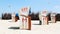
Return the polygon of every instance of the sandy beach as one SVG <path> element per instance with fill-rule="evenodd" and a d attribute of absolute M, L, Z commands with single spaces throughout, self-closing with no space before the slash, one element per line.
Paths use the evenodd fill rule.
<path fill-rule="evenodd" d="M 0 20 L 0 34 L 60 34 L 60 21 L 58 21 L 55 23 L 50 23 L 47 25 L 33 25 L 35 24 L 39 24 L 39 21 L 38 20 L 34 21 L 31 21 L 32 24 L 30 25 L 32 25 L 31 30 L 26 30 L 14 29 L 7 29 L 10 27 L 19 27 L 20 25 L 19 21 L 17 22 L 13 22 L 10 20 Z"/>

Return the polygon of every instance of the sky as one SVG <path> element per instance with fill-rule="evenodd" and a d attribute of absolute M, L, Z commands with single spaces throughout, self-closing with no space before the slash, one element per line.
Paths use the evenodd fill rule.
<path fill-rule="evenodd" d="M 43 10 L 46 10 L 50 12 L 53 12 L 60 13 L 60 0 L 0 0 L 0 17 L 1 15 L 1 14 L 7 12 L 7 13 L 11 13 L 16 12 L 17 14 L 22 7 L 27 7 L 27 6 L 31 7 L 31 12 L 36 12 L 34 13 L 39 12 Z"/>

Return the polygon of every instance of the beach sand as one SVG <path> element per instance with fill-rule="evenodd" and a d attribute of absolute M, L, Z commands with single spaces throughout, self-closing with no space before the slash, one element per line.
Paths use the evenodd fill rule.
<path fill-rule="evenodd" d="M 35 21 L 31 21 L 32 24 L 30 25 L 32 25 L 31 30 L 26 30 L 14 29 L 7 29 L 10 27 L 20 27 L 20 22 L 19 21 L 17 22 L 13 22 L 10 20 L 0 20 L 0 34 L 60 34 L 60 21 L 58 21 L 55 23 L 50 23 L 47 25 L 33 25 L 35 24 L 39 24 L 39 21 L 37 20 Z"/>

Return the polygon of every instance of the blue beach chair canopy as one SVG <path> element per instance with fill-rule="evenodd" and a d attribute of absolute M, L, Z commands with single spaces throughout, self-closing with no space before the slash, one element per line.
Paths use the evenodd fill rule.
<path fill-rule="evenodd" d="M 17 12 L 16 14 L 17 18 L 19 16 Z"/>

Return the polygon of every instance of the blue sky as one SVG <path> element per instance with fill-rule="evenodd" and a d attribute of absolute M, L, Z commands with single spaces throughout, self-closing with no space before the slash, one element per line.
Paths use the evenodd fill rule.
<path fill-rule="evenodd" d="M 0 0 L 0 17 L 2 13 L 7 12 L 11 13 L 14 12 L 18 13 L 19 9 L 26 6 L 30 6 L 31 7 L 31 11 L 34 12 L 43 11 L 41 10 L 46 10 L 55 12 L 60 13 L 60 0 Z M 9 8 L 9 6 L 10 6 L 10 7 Z"/>

